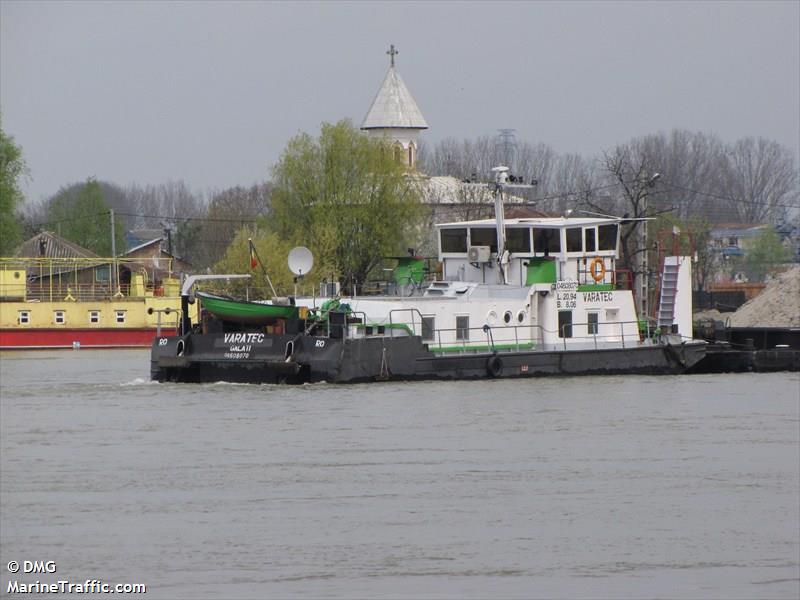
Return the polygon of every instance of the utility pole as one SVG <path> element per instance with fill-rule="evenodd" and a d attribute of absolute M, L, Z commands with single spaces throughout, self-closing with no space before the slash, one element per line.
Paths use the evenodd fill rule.
<path fill-rule="evenodd" d="M 112 294 L 115 287 L 115 280 L 118 281 L 116 262 L 116 249 L 115 226 L 115 221 L 114 210 L 112 207 L 110 211 L 111 239 L 112 264 L 111 283 Z"/>
<path fill-rule="evenodd" d="M 648 235 L 647 227 L 648 227 L 647 215 L 648 211 L 649 189 L 647 189 L 642 197 L 643 205 L 643 211 L 642 215 L 644 218 L 642 225 L 640 236 L 640 246 L 641 258 L 640 267 L 641 271 L 640 284 L 640 318 L 646 320 L 649 312 L 649 292 Z M 647 188 L 653 188 L 662 174 L 656 173 L 646 181 Z"/>

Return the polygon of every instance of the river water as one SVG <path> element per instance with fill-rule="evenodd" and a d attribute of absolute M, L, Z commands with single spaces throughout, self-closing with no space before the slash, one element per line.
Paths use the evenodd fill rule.
<path fill-rule="evenodd" d="M 64 580 L 147 584 L 147 598 L 247 597 L 662 598 L 797 598 L 800 594 L 800 375 L 787 373 L 668 377 L 593 377 L 501 381 L 282 386 L 157 384 L 148 381 L 149 351 L 139 350 L 0 353 L 0 582 L 4 596 L 12 579 L 24 583 Z M 56 574 L 8 573 L 8 561 L 55 561 Z"/>

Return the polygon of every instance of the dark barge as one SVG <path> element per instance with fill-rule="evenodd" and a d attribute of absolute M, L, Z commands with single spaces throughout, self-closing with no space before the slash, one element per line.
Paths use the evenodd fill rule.
<path fill-rule="evenodd" d="M 763 372 L 792 371 L 800 371 L 800 328 L 766 327 L 734 327 L 726 326 L 720 321 L 709 321 L 695 328 L 695 336 L 708 342 L 708 346 L 705 357 L 690 369 L 690 373 Z"/>
<path fill-rule="evenodd" d="M 232 323 L 209 321 L 205 334 L 198 327 L 182 336 L 157 338 L 152 346 L 151 375 L 154 380 L 180 382 L 230 382 L 299 384 L 315 382 L 348 383 L 393 380 L 477 379 L 569 375 L 631 374 L 683 374 L 704 357 L 706 344 L 702 342 L 656 343 L 645 345 L 562 350 L 487 348 L 460 352 L 435 352 L 417 335 L 409 335 L 401 329 L 376 329 L 375 334 L 352 338 L 347 333 L 353 319 L 346 313 L 331 312 L 329 316 L 330 327 L 326 332 L 307 333 L 308 321 L 287 319 L 282 333 L 265 333 L 263 329 L 243 328 Z"/>

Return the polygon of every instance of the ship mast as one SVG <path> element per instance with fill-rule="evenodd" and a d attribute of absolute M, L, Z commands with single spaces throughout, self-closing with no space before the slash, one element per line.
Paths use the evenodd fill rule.
<path fill-rule="evenodd" d="M 505 166 L 498 166 L 491 169 L 495 180 L 488 185 L 493 192 L 495 217 L 497 231 L 498 251 L 497 250 L 498 260 L 502 257 L 505 250 L 505 237 L 503 193 L 508 177 L 508 172 L 509 168 Z"/>

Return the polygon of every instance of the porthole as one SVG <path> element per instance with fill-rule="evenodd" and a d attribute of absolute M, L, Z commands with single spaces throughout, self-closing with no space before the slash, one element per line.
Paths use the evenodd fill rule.
<path fill-rule="evenodd" d="M 495 325 L 497 322 L 498 317 L 497 313 L 493 310 L 492 310 L 487 313 L 486 322 L 490 325 Z"/>
<path fill-rule="evenodd" d="M 510 324 L 513 318 L 513 313 L 509 310 L 504 313 L 503 319 L 505 324 Z"/>
<path fill-rule="evenodd" d="M 526 316 L 526 314 L 524 310 L 520 310 L 517 314 L 517 319 L 518 323 L 522 324 L 525 320 Z"/>

